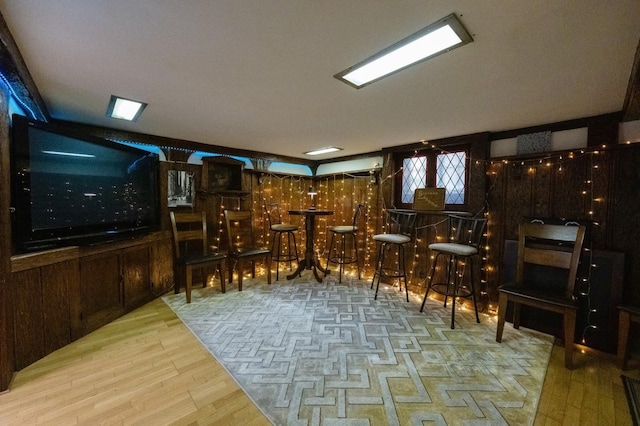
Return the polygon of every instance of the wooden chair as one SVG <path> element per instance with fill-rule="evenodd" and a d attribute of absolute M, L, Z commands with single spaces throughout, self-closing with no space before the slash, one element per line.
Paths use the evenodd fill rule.
<path fill-rule="evenodd" d="M 180 282 L 184 280 L 186 291 L 186 302 L 191 303 L 191 294 L 193 274 L 194 270 L 200 271 L 204 288 L 206 286 L 208 274 L 206 272 L 208 268 L 220 267 L 221 292 L 226 292 L 224 272 L 224 262 L 227 254 L 212 252 L 208 244 L 207 227 L 205 212 L 172 212 L 170 214 L 172 229 L 174 277 L 176 295 L 180 290 Z"/>
<path fill-rule="evenodd" d="M 586 229 L 585 225 L 575 226 L 552 225 L 533 223 L 520 224 L 519 230 L 517 267 L 515 283 L 499 286 L 499 308 L 496 341 L 501 343 L 508 302 L 514 302 L 513 325 L 516 330 L 520 325 L 520 308 L 522 304 L 558 313 L 563 315 L 565 356 L 565 367 L 571 370 L 573 354 L 576 317 L 578 305 L 574 292 L 577 270 Z M 563 271 L 564 278 L 556 279 L 559 271 Z"/>
<path fill-rule="evenodd" d="M 282 222 L 279 205 L 278 203 L 264 204 L 265 214 L 267 218 L 270 231 L 272 235 L 271 244 L 271 248 L 272 254 L 271 261 L 276 263 L 276 282 L 279 278 L 279 263 L 284 262 L 288 262 L 290 271 L 292 271 L 292 260 L 299 261 L 295 232 L 299 229 L 298 225 Z M 286 236 L 287 241 L 286 250 L 282 250 L 282 239 Z M 268 268 L 271 269 L 271 263 Z"/>
<path fill-rule="evenodd" d="M 238 273 L 238 289 L 242 292 L 243 273 L 245 261 L 250 261 L 252 269 L 252 277 L 255 277 L 255 261 L 259 258 L 265 258 L 267 273 L 267 281 L 271 285 L 271 272 L 269 269 L 271 262 L 271 249 L 260 247 L 256 245 L 254 237 L 253 224 L 253 215 L 251 210 L 224 210 L 224 214 L 229 247 L 228 261 L 229 277 L 229 283 L 232 283 L 233 273 L 236 264 Z"/>
<path fill-rule="evenodd" d="M 357 240 L 358 224 L 365 206 L 359 203 L 355 209 L 351 225 L 343 225 L 330 227 L 328 230 L 331 234 L 328 254 L 327 259 L 325 277 L 328 273 L 329 262 L 334 263 L 339 265 L 339 283 L 341 283 L 341 278 L 344 271 L 344 265 L 349 264 L 356 263 L 359 280 L 361 277 L 360 266 L 358 260 L 358 247 Z M 347 254 L 346 245 L 347 237 L 351 237 L 351 251 Z M 339 247 L 335 247 L 335 239 L 337 235 L 340 238 Z"/>

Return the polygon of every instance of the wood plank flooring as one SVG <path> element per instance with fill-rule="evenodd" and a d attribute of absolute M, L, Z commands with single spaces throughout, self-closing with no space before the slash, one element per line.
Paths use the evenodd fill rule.
<path fill-rule="evenodd" d="M 269 422 L 235 382 L 163 302 L 158 299 L 55 352 L 17 373 L 12 382 L 10 391 L 0 395 L 0 425 L 122 424 L 159 425 L 165 424 L 186 425 L 265 425 Z M 613 356 L 589 351 L 583 353 L 576 351 L 573 371 L 564 369 L 563 347 L 556 345 L 553 350 L 534 425 L 632 425 L 620 376 Z M 640 361 L 634 358 L 625 374 L 640 379 Z"/>

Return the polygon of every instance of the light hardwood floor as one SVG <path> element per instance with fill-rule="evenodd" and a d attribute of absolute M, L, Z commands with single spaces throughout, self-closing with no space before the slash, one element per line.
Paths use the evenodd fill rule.
<path fill-rule="evenodd" d="M 36 362 L 16 374 L 9 392 L 0 395 L 0 425 L 124 424 L 157 425 L 167 424 L 184 425 L 264 425 L 270 423 L 218 363 L 161 300 L 158 299 Z M 620 376 L 613 356 L 593 352 L 583 353 L 576 351 L 574 371 L 564 369 L 563 347 L 556 345 L 553 350 L 550 364 L 544 383 L 535 425 L 632 425 Z M 626 374 L 640 379 L 640 362 L 634 358 Z"/>

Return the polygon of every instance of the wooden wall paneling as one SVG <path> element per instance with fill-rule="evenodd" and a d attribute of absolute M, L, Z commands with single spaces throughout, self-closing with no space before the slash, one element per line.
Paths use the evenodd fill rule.
<path fill-rule="evenodd" d="M 578 219 L 586 219 L 587 196 L 583 192 L 588 190 L 587 175 L 590 154 L 576 154 L 573 159 L 568 158 L 562 162 L 562 170 L 557 173 L 553 203 L 552 216 L 557 218 Z"/>
<path fill-rule="evenodd" d="M 44 356 L 45 341 L 44 336 L 43 301 L 42 288 L 39 268 L 12 274 L 12 284 L 15 288 L 13 308 L 15 347 L 15 369 L 20 370 Z"/>
<path fill-rule="evenodd" d="M 613 161 L 614 155 L 611 151 L 601 151 L 597 154 L 593 154 L 592 161 L 590 165 L 592 183 L 590 185 L 591 190 L 588 200 L 586 217 L 591 219 L 593 222 L 591 229 L 591 240 L 594 247 L 606 248 L 610 247 L 608 235 L 611 210 L 611 201 L 610 194 L 614 185 L 612 181 L 614 174 L 614 165 Z"/>
<path fill-rule="evenodd" d="M 502 262 L 504 247 L 503 242 L 505 238 L 506 230 L 506 206 L 508 170 L 512 166 L 497 162 L 488 167 L 487 175 L 489 191 L 487 197 L 488 203 L 487 242 L 489 249 L 486 254 L 487 258 L 487 263 L 485 267 L 487 271 L 487 290 L 489 302 L 493 302 L 497 305 L 498 296 L 497 287 L 502 284 Z"/>
<path fill-rule="evenodd" d="M 83 334 L 87 334 L 118 317 L 124 313 L 122 278 L 120 268 L 119 254 L 115 251 L 81 258 L 80 262 L 81 302 L 82 312 Z"/>
<path fill-rule="evenodd" d="M 6 390 L 10 383 L 13 374 L 15 362 L 14 339 L 14 325 L 12 307 L 7 301 L 14 300 L 11 282 L 8 274 L 0 272 L 0 392 Z"/>
<path fill-rule="evenodd" d="M 70 286 L 70 282 L 77 276 L 73 268 L 77 266 L 77 262 L 63 262 L 45 266 L 40 269 L 41 275 L 43 302 L 42 310 L 43 316 L 44 342 L 44 356 L 70 343 L 71 339 L 70 296 L 69 290 L 74 286 Z"/>
<path fill-rule="evenodd" d="M 536 178 L 537 170 L 535 167 L 523 166 L 515 163 L 507 165 L 502 169 L 506 174 L 506 178 L 505 182 L 506 186 L 505 209 L 509 214 L 504 217 L 505 231 L 506 238 L 512 238 L 517 235 L 518 226 L 524 218 L 532 215 L 533 207 L 533 189 Z"/>
<path fill-rule="evenodd" d="M 532 193 L 531 216 L 542 217 L 549 217 L 551 214 L 551 206 L 550 206 L 553 189 L 552 185 L 553 181 L 552 176 L 555 171 L 554 166 L 549 166 L 545 167 L 537 167 L 533 184 Z"/>

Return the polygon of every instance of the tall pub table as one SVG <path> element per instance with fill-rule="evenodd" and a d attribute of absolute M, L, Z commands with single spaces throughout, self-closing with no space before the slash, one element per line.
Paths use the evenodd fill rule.
<path fill-rule="evenodd" d="M 300 260 L 297 268 L 293 273 L 287 276 L 287 279 L 292 279 L 301 274 L 303 270 L 312 270 L 317 281 L 322 283 L 322 278 L 318 273 L 318 269 L 324 274 L 331 272 L 324 269 L 316 258 L 314 252 L 315 216 L 324 216 L 331 215 L 335 212 L 327 210 L 307 209 L 301 209 L 299 210 L 289 210 L 289 215 L 305 215 L 306 246 L 304 260 Z"/>

